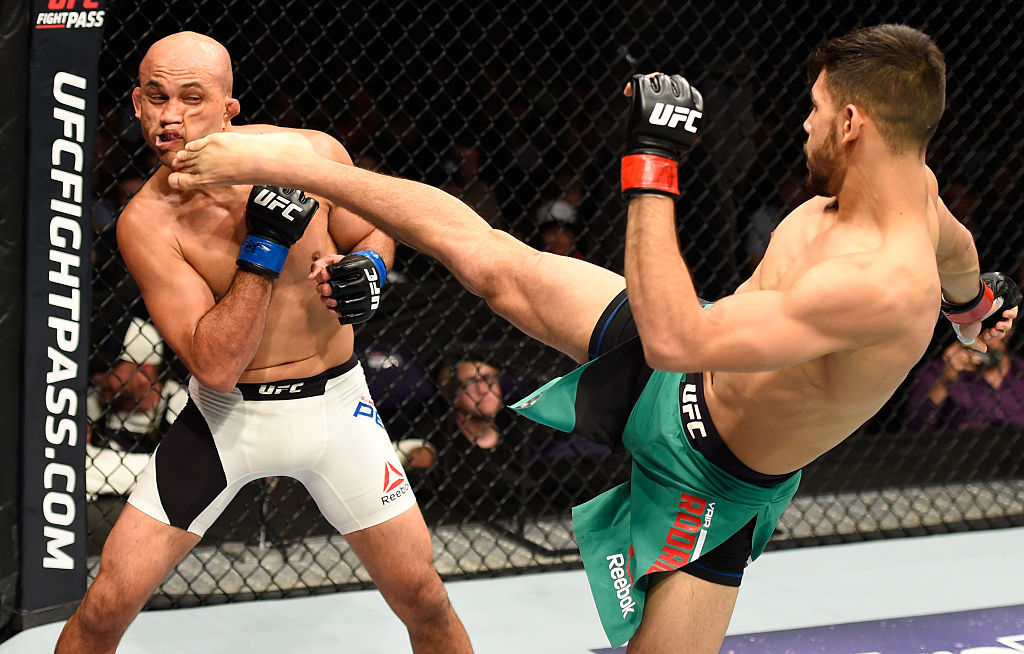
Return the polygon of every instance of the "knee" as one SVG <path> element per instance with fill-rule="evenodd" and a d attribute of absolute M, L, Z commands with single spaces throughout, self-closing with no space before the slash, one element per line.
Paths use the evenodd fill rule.
<path fill-rule="evenodd" d="M 482 298 L 490 304 L 500 303 L 509 291 L 510 283 L 517 279 L 518 272 L 525 266 L 530 266 L 533 259 L 539 253 L 509 234 L 500 230 L 492 229 L 476 240 L 468 243 L 459 241 L 460 249 L 453 255 L 448 263 L 450 269 L 457 279 L 472 293 Z"/>
<path fill-rule="evenodd" d="M 441 580 L 431 566 L 429 574 L 418 575 L 416 579 L 406 584 L 393 607 L 399 618 L 409 627 L 437 624 L 446 622 L 452 610 L 446 590 Z"/>
<path fill-rule="evenodd" d="M 140 603 L 134 600 L 129 592 L 101 573 L 93 582 L 76 612 L 76 618 L 79 628 L 86 632 L 98 634 L 123 632 L 136 616 L 141 608 Z"/>

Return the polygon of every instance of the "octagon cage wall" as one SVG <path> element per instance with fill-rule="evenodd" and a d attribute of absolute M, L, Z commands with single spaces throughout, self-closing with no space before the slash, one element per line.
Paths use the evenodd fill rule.
<path fill-rule="evenodd" d="M 906 22 L 931 34 L 948 58 L 948 107 L 929 152 L 946 204 L 976 234 L 983 268 L 1022 278 L 1021 173 L 1024 164 L 1021 67 L 1020 7 L 1010 3 L 854 3 L 821 10 L 725 1 L 713 3 L 521 2 L 207 2 L 172 6 L 114 1 L 108 7 L 100 69 L 100 114 L 94 178 L 95 237 L 87 479 L 91 575 L 96 573 L 99 552 L 142 466 L 184 401 L 187 372 L 149 323 L 139 292 L 118 253 L 114 231 L 118 213 L 157 165 L 141 138 L 130 100 L 141 56 L 155 39 L 188 28 L 223 41 L 233 57 L 240 123 L 269 123 L 322 130 L 346 145 L 357 165 L 442 187 L 474 207 L 491 224 L 530 244 L 622 271 L 626 208 L 617 189 L 626 102 L 620 93 L 631 74 L 659 70 L 684 74 L 706 97 L 706 136 L 681 165 L 682 198 L 677 202 L 679 242 L 703 298 L 727 295 L 752 271 L 780 217 L 806 198 L 802 123 L 810 107 L 804 60 L 825 39 L 864 25 Z M 574 365 L 567 357 L 522 335 L 428 258 L 400 244 L 378 314 L 356 328 L 356 344 L 381 420 L 409 462 L 405 468 L 433 534 L 436 565 L 445 580 L 580 567 L 569 508 L 628 478 L 628 458 L 519 418 L 507 408 L 479 412 L 488 431 L 474 433 L 464 402 L 496 394 L 506 406 Z M 929 389 L 954 338 L 940 321 L 928 352 L 890 402 L 848 440 L 806 468 L 801 489 L 768 546 L 776 549 L 1024 524 L 1024 402 L 1019 385 L 989 386 L 982 410 L 948 401 L 929 405 Z M 310 594 L 371 586 L 368 575 L 295 480 L 267 477 L 248 486 L 152 598 L 149 609 Z M 1019 337 L 1011 339 L 1006 357 L 1016 357 Z"/>

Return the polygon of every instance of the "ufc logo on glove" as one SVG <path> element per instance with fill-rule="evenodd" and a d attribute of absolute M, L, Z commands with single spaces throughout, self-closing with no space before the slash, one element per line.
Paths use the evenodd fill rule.
<path fill-rule="evenodd" d="M 373 271 L 367 269 L 363 271 L 369 285 L 370 297 L 371 304 L 369 310 L 374 311 L 379 308 L 381 288 L 378 283 L 379 277 L 375 270 Z"/>
<path fill-rule="evenodd" d="M 280 215 L 290 221 L 295 219 L 290 213 L 294 211 L 301 211 L 301 207 L 291 202 L 267 188 L 262 188 L 253 199 L 253 202 L 259 205 L 264 206 L 271 210 L 284 208 Z"/>
<path fill-rule="evenodd" d="M 655 105 L 649 118 L 649 123 L 654 125 L 665 126 L 672 128 L 676 127 L 680 122 L 685 120 L 684 129 L 689 132 L 696 133 L 697 129 L 693 122 L 702 117 L 702 112 L 685 107 L 671 105 L 658 101 Z"/>

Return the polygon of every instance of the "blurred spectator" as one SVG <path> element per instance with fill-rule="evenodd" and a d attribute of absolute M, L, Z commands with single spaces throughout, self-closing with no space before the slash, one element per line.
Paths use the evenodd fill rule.
<path fill-rule="evenodd" d="M 537 249 L 543 251 L 577 259 L 584 259 L 580 246 L 582 226 L 580 222 L 580 212 L 578 208 L 567 200 L 555 200 L 543 204 L 538 208 L 535 218 L 537 223 L 538 237 Z"/>
<path fill-rule="evenodd" d="M 160 439 L 185 405 L 188 393 L 180 383 L 167 375 L 163 356 L 164 344 L 155 327 L 148 320 L 137 317 L 122 322 L 120 332 L 105 341 L 106 347 L 116 347 L 109 368 L 91 374 L 91 387 L 87 397 L 88 439 L 87 445 L 86 490 L 90 495 L 101 494 L 127 495 Z"/>
<path fill-rule="evenodd" d="M 978 213 L 982 206 L 980 198 L 967 182 L 959 180 L 953 180 L 947 187 L 942 197 L 950 212 L 962 222 L 971 226 L 972 232 L 976 232 L 979 226 Z"/>
<path fill-rule="evenodd" d="M 560 199 L 543 203 L 538 209 L 535 217 L 537 225 L 539 242 L 537 249 L 579 259 L 584 258 L 579 249 L 580 227 L 577 207 L 566 200 Z"/>
<path fill-rule="evenodd" d="M 926 427 L 941 427 L 953 429 L 971 429 L 1007 425 L 1024 425 L 1024 358 L 1010 351 L 1009 344 L 1015 331 L 1016 326 L 1003 336 L 998 336 L 987 342 L 988 351 L 984 353 L 971 349 L 956 341 L 944 350 L 941 358 L 931 361 L 921 369 L 911 389 L 909 402 L 906 408 L 908 427 L 915 429 Z"/>
<path fill-rule="evenodd" d="M 111 185 L 107 193 L 93 203 L 91 220 L 95 231 L 91 250 L 92 266 L 91 272 L 92 308 L 90 319 L 90 375 L 107 372 L 114 364 L 122 347 L 125 330 L 133 316 L 145 318 L 147 314 L 137 284 L 129 274 L 118 250 L 116 238 L 116 224 L 119 214 L 130 198 L 141 186 L 144 180 L 138 175 L 125 174 L 124 178 Z"/>
<path fill-rule="evenodd" d="M 498 369 L 484 361 L 476 360 L 462 360 L 442 366 L 438 380 L 442 395 L 451 402 L 454 412 L 454 421 L 457 432 L 472 444 L 485 449 L 494 448 L 501 441 L 501 434 L 496 422 L 497 413 L 503 408 L 503 394 Z"/>
<path fill-rule="evenodd" d="M 124 174 L 110 188 L 110 192 L 98 200 L 99 207 L 93 211 L 93 227 L 98 233 L 113 224 L 115 218 L 132 197 L 142 186 L 145 181 L 141 175 L 133 173 Z"/>
<path fill-rule="evenodd" d="M 525 436 L 517 427 L 515 415 L 504 409 L 504 392 L 500 368 L 484 360 L 480 353 L 460 350 L 445 357 L 438 368 L 436 377 L 439 397 L 432 410 L 439 428 L 432 438 L 439 452 L 438 463 L 430 469 L 424 483 L 417 487 L 417 494 L 422 504 L 443 512 L 439 519 L 455 517 L 461 520 L 487 521 L 498 518 L 509 518 L 522 508 L 522 490 L 531 486 L 523 461 L 528 455 Z"/>
<path fill-rule="evenodd" d="M 485 521 L 513 518 L 525 511 L 559 513 L 626 478 L 629 463 L 623 465 L 624 457 L 613 457 L 608 449 L 581 438 L 554 431 L 522 418 L 505 407 L 506 401 L 521 398 L 538 385 L 535 380 L 521 379 L 502 369 L 481 351 L 459 350 L 445 357 L 438 369 L 437 382 L 440 397 L 434 413 L 441 432 L 431 437 L 438 450 L 438 461 L 429 471 L 416 493 L 431 515 L 439 520 L 452 519 Z"/>

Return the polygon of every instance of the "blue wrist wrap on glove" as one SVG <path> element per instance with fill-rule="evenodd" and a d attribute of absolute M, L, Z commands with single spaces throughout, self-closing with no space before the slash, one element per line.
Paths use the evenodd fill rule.
<path fill-rule="evenodd" d="M 245 237 L 241 244 L 238 256 L 239 260 L 246 261 L 279 274 L 283 266 L 289 251 L 288 247 L 276 242 L 250 234 Z"/>
<path fill-rule="evenodd" d="M 371 250 L 360 250 L 349 253 L 353 255 L 361 255 L 369 259 L 374 265 L 378 273 L 380 289 L 382 289 L 386 280 L 387 274 L 387 270 L 382 258 L 379 254 Z"/>

